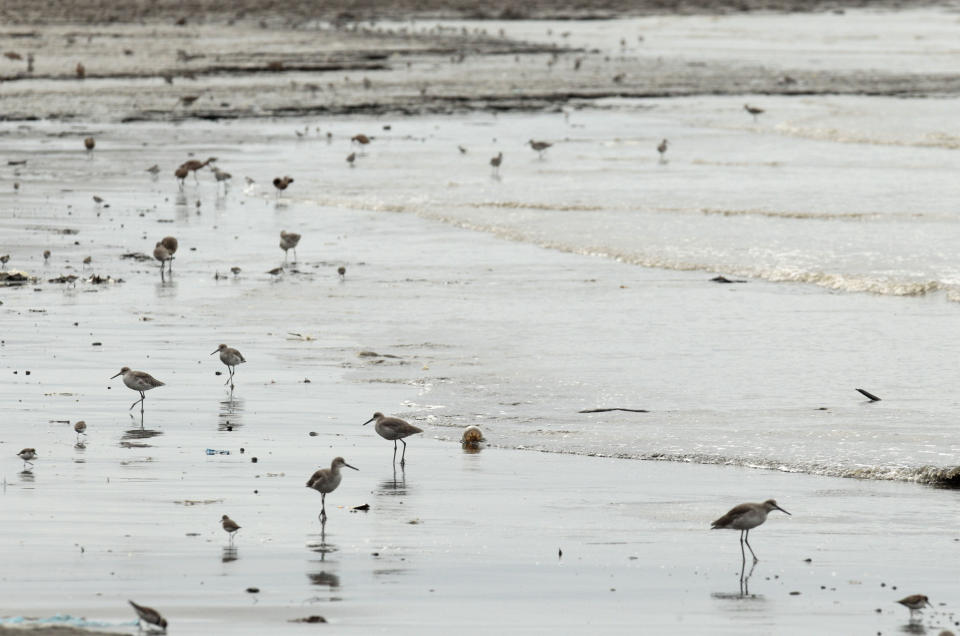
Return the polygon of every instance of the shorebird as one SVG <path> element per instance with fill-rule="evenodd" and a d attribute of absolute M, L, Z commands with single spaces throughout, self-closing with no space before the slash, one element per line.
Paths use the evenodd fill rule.
<path fill-rule="evenodd" d="M 170 257 L 170 262 L 169 267 L 172 272 L 172 260 L 178 248 L 178 241 L 175 237 L 171 236 L 165 236 L 160 242 L 163 246 L 168 252 Z"/>
<path fill-rule="evenodd" d="M 351 152 L 346 158 L 346 160 L 352 169 L 353 166 L 354 168 L 354 163 L 356 158 L 356 154 L 355 152 Z"/>
<path fill-rule="evenodd" d="M 143 411 L 143 403 L 145 399 L 144 392 L 164 385 L 166 384 L 156 379 L 146 372 L 131 370 L 129 367 L 123 366 L 119 373 L 111 377 L 112 379 L 122 375 L 123 382 L 127 387 L 140 393 L 140 400 L 134 402 L 128 410 L 132 410 L 137 403 L 141 403 L 141 411 Z"/>
<path fill-rule="evenodd" d="M 285 256 L 285 261 L 286 263 L 288 250 L 293 249 L 294 253 L 294 261 L 295 263 L 297 258 L 296 253 L 296 248 L 301 238 L 301 235 L 296 233 L 289 233 L 285 231 L 281 231 L 280 235 L 281 239 L 279 244 L 280 248 L 284 250 Z"/>
<path fill-rule="evenodd" d="M 92 151 L 95 146 L 95 141 L 93 137 L 86 137 L 84 140 L 84 145 L 87 151 Z"/>
<path fill-rule="evenodd" d="M 397 447 L 396 441 L 399 440 L 403 443 L 403 450 L 400 465 L 405 466 L 405 458 L 406 442 L 402 439 L 408 436 L 422 432 L 423 430 L 401 419 L 392 417 L 387 417 L 377 411 L 364 425 L 365 425 L 375 420 L 375 430 L 381 437 L 389 441 L 394 441 L 394 452 L 393 459 L 394 463 Z"/>
<path fill-rule="evenodd" d="M 499 170 L 501 163 L 502 165 L 503 156 L 502 152 L 499 152 L 498 155 L 490 159 L 490 162 L 489 162 L 493 169 L 493 173 L 496 175 L 499 175 Z"/>
<path fill-rule="evenodd" d="M 81 435 L 86 435 L 86 430 L 87 426 L 85 421 L 77 421 L 74 426 L 74 429 L 77 434 L 78 443 Z"/>
<path fill-rule="evenodd" d="M 461 439 L 461 445 L 466 448 L 478 448 L 481 443 L 485 441 L 482 431 L 479 427 L 472 425 L 466 428 L 463 433 Z"/>
<path fill-rule="evenodd" d="M 175 176 L 179 181 L 179 186 L 182 191 L 185 182 L 185 178 L 189 175 L 189 170 L 185 165 L 181 165 L 174 172 Z"/>
<path fill-rule="evenodd" d="M 747 112 L 753 116 L 755 123 L 759 115 L 765 112 L 763 108 L 753 107 L 747 104 L 744 104 L 744 108 Z"/>
<path fill-rule="evenodd" d="M 322 508 L 320 516 L 322 523 L 325 523 L 326 518 L 325 505 L 325 495 L 335 490 L 340 484 L 342 477 L 340 473 L 340 468 L 344 466 L 357 470 L 357 468 L 347 464 L 342 457 L 336 457 L 332 462 L 330 468 L 320 469 L 314 472 L 307 482 L 306 486 L 320 492 L 322 496 Z"/>
<path fill-rule="evenodd" d="M 150 625 L 155 625 L 165 632 L 168 624 L 166 620 L 155 609 L 148 607 L 139 605 L 131 600 L 127 600 L 135 610 L 138 616 L 138 630 L 140 627 L 140 620 Z"/>
<path fill-rule="evenodd" d="M 173 257 L 161 241 L 156 243 L 153 253 L 154 258 L 161 262 L 161 274 L 163 274 L 166 261 L 167 262 L 171 262 Z"/>
<path fill-rule="evenodd" d="M 362 146 L 368 145 L 372 141 L 369 137 L 362 133 L 355 135 L 351 138 L 351 142 L 360 144 Z"/>
<path fill-rule="evenodd" d="M 45 264 L 47 263 L 51 255 L 51 251 L 49 249 L 45 249 L 43 253 L 43 256 Z"/>
<path fill-rule="evenodd" d="M 910 610 L 910 619 L 913 620 L 915 612 L 922 610 L 925 606 L 934 607 L 929 602 L 927 595 L 915 594 L 916 595 L 911 595 L 897 601 L 896 602 L 906 607 Z"/>
<path fill-rule="evenodd" d="M 743 544 L 745 543 L 752 555 L 755 563 L 759 561 L 748 541 L 749 530 L 764 523 L 769 512 L 773 510 L 779 510 L 789 515 L 790 513 L 778 506 L 774 499 L 770 499 L 762 503 L 746 503 L 737 505 L 720 518 L 711 523 L 711 529 L 732 529 L 741 531 L 741 550 L 744 560 Z"/>
<path fill-rule="evenodd" d="M 156 163 L 149 168 L 145 170 L 153 175 L 155 175 L 159 174 L 160 170 L 159 166 Z"/>
<path fill-rule="evenodd" d="M 180 97 L 179 101 L 185 106 L 189 107 L 197 100 L 201 97 L 198 95 L 185 95 Z"/>
<path fill-rule="evenodd" d="M 542 159 L 544 152 L 554 144 L 548 142 L 542 141 L 536 141 L 531 138 L 528 142 L 532 149 L 538 152 L 539 158 Z"/>
<path fill-rule="evenodd" d="M 238 276 L 242 270 L 239 266 L 232 266 L 230 269 L 234 276 Z"/>
<path fill-rule="evenodd" d="M 215 166 L 212 166 L 211 168 L 218 184 L 223 183 L 224 187 L 225 192 L 227 187 L 227 183 L 233 176 L 229 173 L 221 170 Z"/>
<path fill-rule="evenodd" d="M 665 154 L 668 148 L 668 143 L 669 143 L 667 139 L 663 139 L 657 147 L 657 150 L 659 154 L 660 160 L 659 158 L 660 163 L 665 163 Z"/>
<path fill-rule="evenodd" d="M 233 379 L 235 371 L 235 367 L 240 364 L 246 362 L 245 358 L 237 349 L 229 347 L 225 344 L 220 344 L 216 350 L 209 355 L 215 354 L 219 352 L 219 358 L 228 368 L 229 376 L 225 384 L 229 384 L 233 389 Z"/>
<path fill-rule="evenodd" d="M 5 269 L 7 263 L 9 262 L 10 256 L 11 255 L 8 254 L 0 256 L 0 269 Z"/>
<path fill-rule="evenodd" d="M 346 268 L 343 266 L 338 266 L 337 271 L 338 275 L 341 281 L 345 280 Z"/>
<path fill-rule="evenodd" d="M 217 157 L 209 157 L 208 159 L 202 162 L 198 160 L 189 160 L 180 165 L 176 173 L 179 179 L 180 177 L 179 171 L 185 168 L 188 172 L 193 172 L 195 178 L 195 182 L 199 184 L 196 172 L 211 163 L 216 161 Z"/>
<path fill-rule="evenodd" d="M 104 202 L 103 198 L 97 195 L 93 195 L 92 198 L 96 205 L 99 206 Z"/>
<path fill-rule="evenodd" d="M 85 67 L 82 63 L 78 62 L 75 68 L 75 71 L 78 78 L 83 79 L 85 78 Z M 92 147 L 88 147 L 88 149 L 90 148 Z"/>
<path fill-rule="evenodd" d="M 273 184 L 276 189 L 276 194 L 278 198 L 281 192 L 285 190 L 289 185 L 294 182 L 294 179 L 288 176 L 281 177 L 277 177 L 273 179 Z"/>
<path fill-rule="evenodd" d="M 221 523 L 224 531 L 228 533 L 231 544 L 235 534 L 241 527 L 227 515 L 223 515 L 221 519 Z"/>
<path fill-rule="evenodd" d="M 24 462 L 24 468 L 25 470 L 28 463 L 32 467 L 33 465 L 32 460 L 37 457 L 36 450 L 33 448 L 24 448 L 17 454 Z"/>
<path fill-rule="evenodd" d="M 270 274 L 275 277 L 278 276 L 284 272 L 283 267 L 276 267 L 278 268 L 273 268 L 273 269 L 266 272 L 266 273 Z"/>
<path fill-rule="evenodd" d="M 457 145 L 458 149 L 461 154 L 467 154 L 468 150 L 467 148 L 462 145 Z"/>
<path fill-rule="evenodd" d="M 83 260 L 82 262 L 84 267 L 91 264 L 92 262 L 92 256 L 86 256 Z"/>

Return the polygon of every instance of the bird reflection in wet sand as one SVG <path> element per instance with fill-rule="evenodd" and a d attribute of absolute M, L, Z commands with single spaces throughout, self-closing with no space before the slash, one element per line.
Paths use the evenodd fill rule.
<path fill-rule="evenodd" d="M 140 448 L 153 446 L 145 443 L 139 443 L 134 440 L 145 440 L 156 436 L 163 435 L 162 431 L 141 428 L 137 429 L 132 429 L 125 431 L 121 438 L 120 446 L 130 448 Z"/>
<path fill-rule="evenodd" d="M 228 398 L 220 402 L 218 430 L 226 432 L 232 431 L 243 426 L 242 420 L 242 416 L 244 412 L 244 399 L 234 397 L 232 391 Z"/>
<path fill-rule="evenodd" d="M 394 463 L 392 478 L 385 479 L 378 484 L 377 490 L 377 494 L 396 496 L 404 496 L 408 493 L 405 481 L 405 470 L 402 465 L 399 478 L 398 478 L 396 466 Z"/>
<path fill-rule="evenodd" d="M 311 573 L 307 574 L 312 584 L 332 588 L 338 588 L 340 585 L 340 578 L 335 574 L 324 571 L 319 572 Z"/>
<path fill-rule="evenodd" d="M 235 561 L 239 559 L 238 552 L 238 548 L 231 544 L 222 547 L 221 559 L 223 563 Z"/>
<path fill-rule="evenodd" d="M 739 580 L 739 593 L 721 592 L 712 593 L 710 597 L 721 599 L 728 599 L 735 600 L 747 598 L 756 599 L 761 599 L 763 596 L 751 595 L 749 591 L 749 581 L 753 573 L 757 563 L 753 562 L 749 572 L 745 570 L 745 559 L 742 564 Z"/>

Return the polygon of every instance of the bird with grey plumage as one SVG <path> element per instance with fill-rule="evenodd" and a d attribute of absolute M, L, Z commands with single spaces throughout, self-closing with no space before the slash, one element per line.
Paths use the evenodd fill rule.
<path fill-rule="evenodd" d="M 138 631 L 141 627 L 141 621 L 148 625 L 155 625 L 165 632 L 168 624 L 166 620 L 160 614 L 157 610 L 149 607 L 140 605 L 131 600 L 127 600 L 134 609 L 138 617 Z"/>
<path fill-rule="evenodd" d="M 138 391 L 141 397 L 130 406 L 131 411 L 139 402 L 141 405 L 141 413 L 143 410 L 143 405 L 145 398 L 144 392 L 165 385 L 165 383 L 158 380 L 148 373 L 141 371 L 131 370 L 129 367 L 123 366 L 119 373 L 111 377 L 111 379 L 121 376 L 124 384 L 132 390 Z"/>
<path fill-rule="evenodd" d="M 228 367 L 229 375 L 225 385 L 229 384 L 232 390 L 234 387 L 233 380 L 236 366 L 246 362 L 242 354 L 235 348 L 229 347 L 225 344 L 220 344 L 216 350 L 209 355 L 215 354 L 219 352 L 219 357 L 222 363 Z"/>
<path fill-rule="evenodd" d="M 726 529 L 741 530 L 740 538 L 742 555 L 745 561 L 745 555 L 743 547 L 744 543 L 750 551 L 755 563 L 759 561 L 748 541 L 748 535 L 750 530 L 764 523 L 769 512 L 773 510 L 778 510 L 787 514 L 791 514 L 779 506 L 773 498 L 761 503 L 745 503 L 736 506 L 711 524 L 711 529 Z"/>
<path fill-rule="evenodd" d="M 325 495 L 335 490 L 341 482 L 342 478 L 340 471 L 341 467 L 347 467 L 355 470 L 359 470 L 355 467 L 346 463 L 342 457 L 336 457 L 331 463 L 330 468 L 317 469 L 306 483 L 306 487 L 313 489 L 321 493 L 322 499 L 322 507 L 320 515 L 321 523 L 325 524 L 327 517 L 325 510 Z"/>
<path fill-rule="evenodd" d="M 377 411 L 369 420 L 363 423 L 365 425 L 375 421 L 375 429 L 378 435 L 387 440 L 394 442 L 394 447 L 393 462 L 396 463 L 397 439 L 403 444 L 403 450 L 400 465 L 405 466 L 405 451 L 407 445 L 403 438 L 422 432 L 422 429 L 410 424 L 404 420 L 393 417 L 388 417 Z"/>

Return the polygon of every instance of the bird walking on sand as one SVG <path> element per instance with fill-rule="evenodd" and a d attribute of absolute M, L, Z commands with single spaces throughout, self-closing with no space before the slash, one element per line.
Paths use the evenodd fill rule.
<path fill-rule="evenodd" d="M 711 523 L 711 529 L 732 529 L 741 531 L 741 549 L 742 555 L 745 561 L 745 554 L 743 550 L 744 542 L 750 551 L 755 563 L 759 561 L 748 541 L 749 530 L 764 523 L 769 512 L 773 510 L 779 510 L 789 515 L 790 513 L 778 506 L 774 499 L 769 499 L 762 503 L 746 503 L 737 505 L 720 518 Z"/>
<path fill-rule="evenodd" d="M 397 440 L 403 442 L 403 450 L 400 465 L 405 466 L 405 457 L 406 443 L 403 438 L 422 432 L 422 429 L 410 424 L 402 419 L 384 416 L 381 412 L 376 412 L 364 425 L 369 423 L 375 421 L 375 430 L 381 437 L 389 441 L 394 441 L 394 450 L 393 461 L 396 462 Z"/>
<path fill-rule="evenodd" d="M 350 167 L 353 168 L 356 157 L 356 153 L 355 152 L 351 152 L 346 158 L 346 160 Z"/>
<path fill-rule="evenodd" d="M 84 138 L 84 145 L 87 151 L 92 151 L 95 147 L 96 143 L 94 138 L 92 136 Z"/>
<path fill-rule="evenodd" d="M 278 199 L 280 194 L 280 193 L 286 190 L 289 185 L 294 182 L 294 179 L 288 176 L 281 177 L 277 177 L 273 179 L 273 184 L 276 189 L 276 195 Z"/>
<path fill-rule="evenodd" d="M 325 510 L 325 495 L 335 490 L 340 484 L 342 477 L 340 473 L 340 468 L 344 466 L 358 471 L 358 469 L 346 463 L 342 457 L 336 457 L 332 462 L 330 468 L 320 469 L 314 472 L 307 482 L 306 487 L 311 488 L 321 493 L 322 497 L 322 507 L 320 517 L 322 523 L 325 523 L 327 516 Z"/>
<path fill-rule="evenodd" d="M 46 264 L 48 262 L 51 255 L 51 251 L 49 249 L 45 249 L 43 252 L 44 263 Z"/>
<path fill-rule="evenodd" d="M 351 142 L 359 144 L 362 147 L 370 144 L 371 140 L 367 135 L 361 133 L 361 134 L 354 135 L 351 139 Z"/>
<path fill-rule="evenodd" d="M 36 450 L 33 448 L 24 448 L 16 455 L 24 461 L 24 470 L 29 463 L 32 468 L 33 465 L 32 460 L 37 457 Z"/>
<path fill-rule="evenodd" d="M 172 273 L 172 261 L 178 249 L 178 240 L 172 236 L 167 236 L 159 241 L 169 254 L 169 263 L 168 267 Z"/>
<path fill-rule="evenodd" d="M 548 142 L 542 141 L 536 141 L 531 138 L 528 142 L 532 149 L 538 152 L 539 158 L 542 159 L 545 151 L 554 144 Z"/>
<path fill-rule="evenodd" d="M 193 172 L 195 178 L 195 182 L 199 184 L 197 176 L 197 171 L 210 164 L 216 161 L 217 157 L 209 157 L 208 159 L 202 162 L 198 160 L 189 160 L 180 165 L 176 174 L 179 179 L 179 170 L 186 169 L 188 173 Z"/>
<path fill-rule="evenodd" d="M 131 600 L 127 600 L 134 609 L 138 616 L 138 629 L 140 629 L 140 620 L 149 625 L 155 625 L 165 632 L 168 624 L 166 620 L 155 609 L 137 604 Z"/>
<path fill-rule="evenodd" d="M 337 268 L 337 272 L 340 280 L 343 281 L 345 280 L 346 269 L 345 266 L 340 266 Z"/>
<path fill-rule="evenodd" d="M 744 108 L 747 112 L 753 116 L 755 123 L 759 115 L 765 112 L 764 109 L 759 108 L 751 106 L 747 104 L 744 104 Z"/>
<path fill-rule="evenodd" d="M 225 171 L 221 170 L 215 166 L 211 166 L 211 170 L 213 171 L 215 178 L 218 184 L 223 183 L 224 187 L 224 191 L 226 191 L 228 185 L 228 181 L 232 179 L 232 175 Z"/>
<path fill-rule="evenodd" d="M 179 182 L 179 187 L 182 191 L 185 183 L 185 179 L 189 174 L 190 170 L 185 165 L 181 165 L 176 169 L 174 173 Z"/>
<path fill-rule="evenodd" d="M 77 421 L 74 426 L 74 429 L 77 435 L 77 441 L 79 442 L 81 435 L 86 435 L 86 430 L 87 426 L 85 421 Z"/>
<path fill-rule="evenodd" d="M 665 154 L 668 148 L 669 143 L 667 139 L 663 139 L 657 147 L 657 150 L 659 154 L 659 160 L 661 164 L 666 162 L 665 158 Z"/>
<path fill-rule="evenodd" d="M 241 527 L 227 515 L 223 515 L 221 519 L 221 523 L 223 530 L 228 533 L 230 542 L 232 543 L 235 534 Z"/>
<path fill-rule="evenodd" d="M 162 263 L 161 264 L 160 270 L 163 276 L 165 264 L 172 261 L 173 258 L 168 249 L 163 245 L 162 240 L 156 243 L 153 253 L 154 258 Z"/>
<path fill-rule="evenodd" d="M 490 164 L 493 170 L 494 175 L 499 175 L 499 169 L 502 163 L 503 157 L 503 153 L 499 151 L 498 155 L 490 159 Z"/>
<path fill-rule="evenodd" d="M 296 233 L 289 233 L 285 231 L 281 231 L 280 236 L 280 242 L 279 244 L 280 248 L 284 250 L 285 258 L 285 263 L 287 260 L 287 253 L 291 248 L 294 252 L 294 262 L 296 262 L 297 257 L 296 252 L 296 248 L 301 238 L 301 235 Z"/>
<path fill-rule="evenodd" d="M 132 370 L 128 367 L 124 366 L 119 373 L 111 377 L 111 379 L 121 376 L 124 384 L 129 388 L 139 392 L 141 397 L 130 406 L 131 411 L 139 402 L 141 405 L 141 413 L 143 410 L 143 403 L 145 399 L 144 392 L 164 385 L 166 384 L 156 379 L 146 372 Z"/>
<path fill-rule="evenodd" d="M 155 176 L 159 174 L 160 170 L 159 165 L 158 167 L 157 163 L 146 169 L 146 171 Z"/>
<path fill-rule="evenodd" d="M 9 261 L 10 257 L 9 253 L 4 255 L 0 256 L 0 270 L 6 269 L 6 265 Z"/>
<path fill-rule="evenodd" d="M 929 602 L 927 595 L 918 594 L 911 595 L 897 601 L 896 602 L 906 607 L 910 610 L 910 620 L 914 620 L 914 612 L 920 612 L 925 606 L 934 607 Z"/>
<path fill-rule="evenodd" d="M 225 384 L 229 384 L 232 390 L 234 388 L 233 381 L 236 366 L 246 362 L 245 358 L 237 349 L 229 347 L 225 344 L 220 344 L 216 350 L 209 355 L 212 355 L 219 352 L 219 357 L 222 363 L 228 366 L 229 376 Z"/>

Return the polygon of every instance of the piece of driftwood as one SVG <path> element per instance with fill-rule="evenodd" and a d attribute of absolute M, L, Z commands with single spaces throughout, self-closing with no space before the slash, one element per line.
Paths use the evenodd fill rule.
<path fill-rule="evenodd" d="M 650 411 L 643 409 L 617 408 L 599 408 L 595 409 L 586 409 L 577 412 L 582 413 L 594 413 L 616 411 L 620 411 L 642 413 L 647 413 Z"/>
<path fill-rule="evenodd" d="M 871 401 L 880 401 L 882 399 L 861 388 L 855 389 L 860 393 L 866 397 Z"/>

